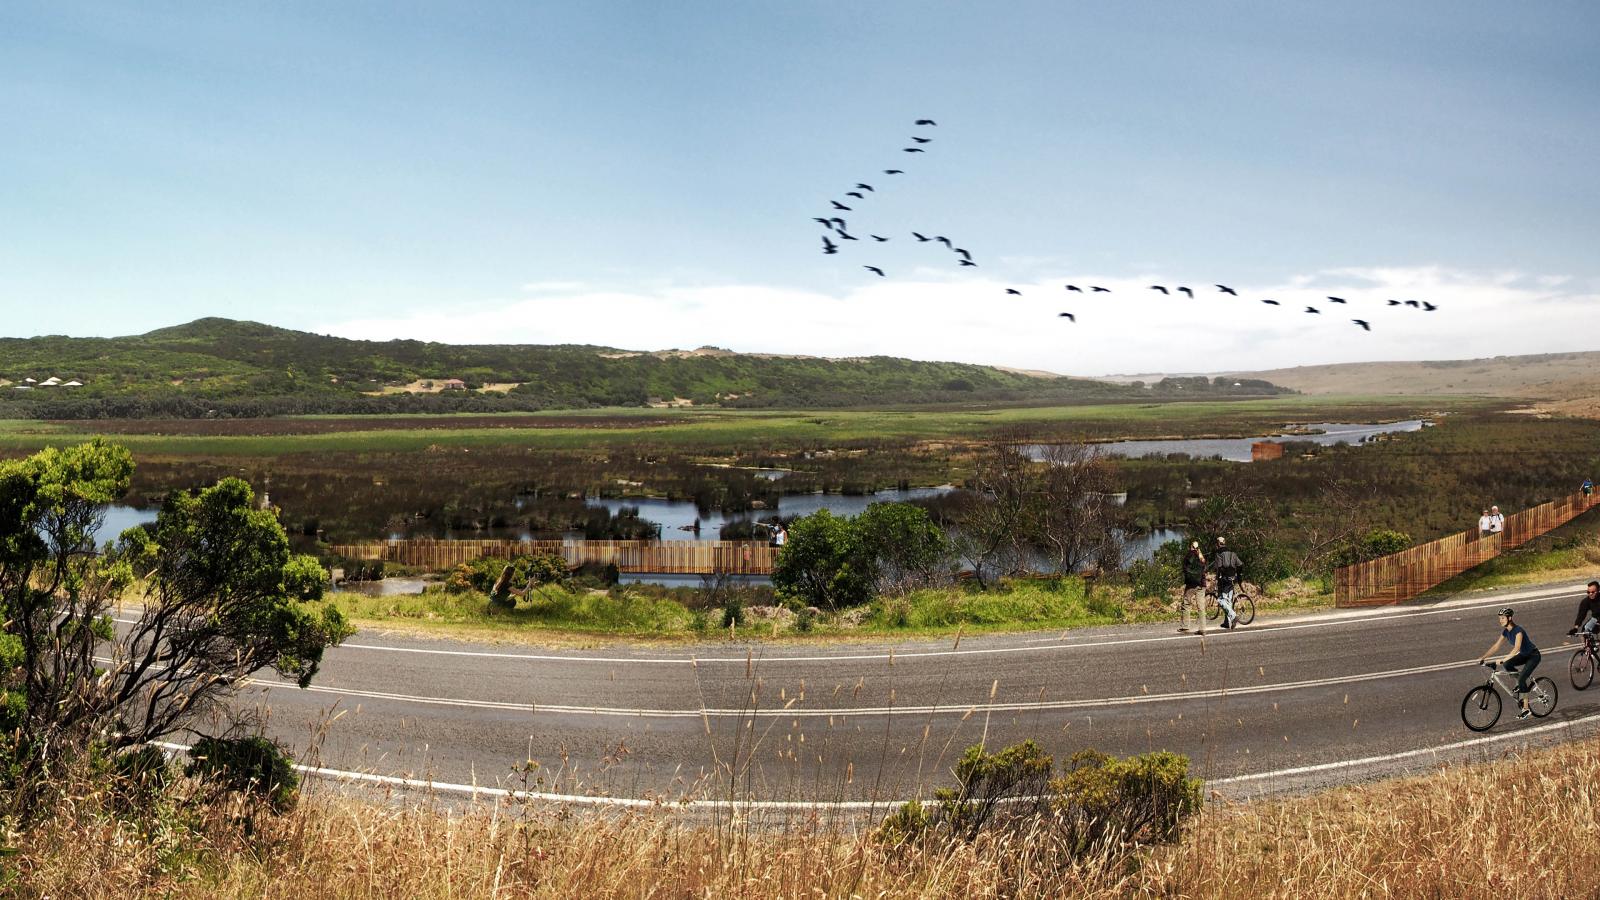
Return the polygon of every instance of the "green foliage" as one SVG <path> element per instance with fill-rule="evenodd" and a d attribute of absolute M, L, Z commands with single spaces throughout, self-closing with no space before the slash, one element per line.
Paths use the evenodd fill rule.
<path fill-rule="evenodd" d="M 505 605 L 514 605 L 515 601 L 510 592 L 563 582 L 568 575 L 566 560 L 558 554 L 515 555 L 509 559 L 498 557 L 483 557 L 456 566 L 445 581 L 445 590 L 454 593 L 476 592 L 489 595 L 492 601 Z"/>
<path fill-rule="evenodd" d="M 186 769 L 186 774 L 226 790 L 259 798 L 268 802 L 274 810 L 283 811 L 292 807 L 297 799 L 299 779 L 292 760 L 279 745 L 263 736 L 258 735 L 241 738 L 204 737 L 196 741 L 190 751 L 192 760 Z"/>
<path fill-rule="evenodd" d="M 796 596 L 811 605 L 833 609 L 862 604 L 871 599 L 876 573 L 875 559 L 867 554 L 850 519 L 834 515 L 825 508 L 794 521 L 789 530 L 789 541 L 778 555 L 772 578 L 774 585 L 781 591 Z"/>
<path fill-rule="evenodd" d="M 1166 541 L 1158 547 L 1150 560 L 1136 560 L 1129 566 L 1128 573 L 1134 599 L 1155 598 L 1166 598 L 1172 590 L 1182 584 L 1181 565 L 1185 545 L 1181 540 Z"/>
<path fill-rule="evenodd" d="M 1202 781 L 1188 776 L 1188 758 L 1165 750 L 1121 759 L 1093 750 L 1082 750 L 1070 758 L 1062 777 L 1051 784 L 1056 810 L 1071 820 L 1075 846 L 1081 852 L 1106 843 L 1163 842 L 1173 840 L 1183 819 L 1200 808 L 1202 800 Z"/>
<path fill-rule="evenodd" d="M 1409 534 L 1391 529 L 1373 529 L 1345 546 L 1334 558 L 1331 564 L 1335 567 L 1349 565 L 1404 551 L 1414 545 Z"/>
<path fill-rule="evenodd" d="M 912 504 L 893 502 L 872 503 L 851 521 L 860 557 L 874 561 L 876 594 L 899 593 L 921 586 L 933 584 L 947 577 L 952 563 L 951 545 L 945 530 L 933 522 L 926 509 Z"/>

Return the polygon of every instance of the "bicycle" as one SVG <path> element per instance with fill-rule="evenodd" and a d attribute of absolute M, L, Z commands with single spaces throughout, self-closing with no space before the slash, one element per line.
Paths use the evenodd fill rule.
<path fill-rule="evenodd" d="M 1235 625 L 1250 625 L 1255 615 L 1255 602 L 1253 597 L 1244 587 L 1243 582 L 1238 582 L 1234 589 L 1232 602 L 1235 612 Z M 1221 614 L 1218 590 L 1214 587 L 1207 587 L 1203 600 L 1208 607 L 1207 620 L 1217 620 Z"/>
<path fill-rule="evenodd" d="M 1508 684 L 1502 679 L 1514 678 L 1515 673 L 1500 669 L 1496 662 L 1483 662 L 1483 666 L 1491 670 L 1485 684 L 1470 689 L 1463 700 L 1461 713 L 1464 724 L 1473 732 L 1483 732 L 1494 726 L 1500 717 L 1503 705 L 1500 691 L 1514 697 L 1515 680 Z M 1556 706 L 1558 694 L 1554 681 L 1543 676 L 1534 679 L 1526 696 L 1529 710 L 1536 719 L 1548 716 Z"/>
<path fill-rule="evenodd" d="M 1585 632 L 1582 634 L 1584 646 L 1575 652 L 1569 664 L 1569 673 L 1574 689 L 1581 691 L 1586 689 L 1593 683 L 1596 668 L 1600 668 L 1600 644 L 1593 633 Z"/>

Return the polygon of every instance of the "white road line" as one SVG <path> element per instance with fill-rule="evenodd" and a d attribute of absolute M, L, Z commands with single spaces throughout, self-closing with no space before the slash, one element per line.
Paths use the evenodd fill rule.
<path fill-rule="evenodd" d="M 573 805 L 637 809 L 754 811 L 759 810 L 813 811 L 818 810 L 858 811 L 888 810 L 908 800 L 816 801 L 751 801 L 612 797 L 564 794 L 453 783 L 295 764 L 294 769 L 301 774 L 347 782 L 377 784 L 478 798 L 549 802 Z M 1464 740 L 1441 745 L 1326 764 L 1296 767 L 1205 781 L 1207 786 L 1215 788 L 1255 781 L 1281 779 L 1429 756 L 1600 722 L 1600 713 L 1573 720 L 1540 725 L 1515 731 Z M 178 752 L 189 752 L 190 746 L 169 742 L 155 742 L 155 746 Z"/>
<path fill-rule="evenodd" d="M 330 652 L 350 650 L 542 662 L 669 665 L 746 664 L 754 660 L 766 666 L 788 663 L 819 663 L 897 660 L 1061 651 L 1196 640 L 1193 634 L 1167 635 L 1072 642 L 1063 637 L 1026 639 L 1023 645 L 859 654 L 825 654 L 802 656 L 767 655 L 650 657 L 646 656 L 596 656 L 439 649 L 344 643 Z M 1581 585 L 1568 588 L 1546 588 L 1536 591 L 1467 600 L 1452 600 L 1426 609 L 1388 607 L 1302 617 L 1279 624 L 1266 623 L 1231 634 L 1220 632 L 1230 642 L 1254 636 L 1296 630 L 1333 627 L 1377 620 L 1401 619 L 1446 614 L 1465 610 L 1498 606 L 1513 602 L 1527 603 L 1566 599 L 1575 601 L 1574 592 L 1581 592 Z M 118 623 L 133 624 L 138 620 L 118 619 Z"/>
<path fill-rule="evenodd" d="M 339 696 L 479 709 L 629 718 L 847 718 L 858 717 L 960 715 L 985 712 L 1035 712 L 1101 708 L 1252 695 L 1316 688 L 1432 673 L 1476 665 L 1477 658 L 1458 661 L 1316 679 L 1234 687 L 1105 698 L 970 704 L 836 708 L 808 708 L 804 707 L 660 709 L 622 708 L 444 698 L 318 685 L 301 688 L 291 683 L 249 678 L 245 684 L 270 689 L 287 689 Z M 1553 654 L 1580 646 L 1575 644 L 1562 644 L 1545 651 Z"/>

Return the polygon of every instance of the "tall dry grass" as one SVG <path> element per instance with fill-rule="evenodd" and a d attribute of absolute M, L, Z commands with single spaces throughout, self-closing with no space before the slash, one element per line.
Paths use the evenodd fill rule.
<path fill-rule="evenodd" d="M 158 819 L 138 828 L 101 815 L 91 797 L 10 842 L 20 852 L 4 862 L 12 878 L 2 890 L 21 897 L 457 898 L 920 897 L 1406 897 L 1523 898 L 1600 896 L 1599 740 L 1418 776 L 1282 800 L 1212 807 L 1191 820 L 1178 844 L 1145 852 L 1124 863 L 1070 863 L 1052 850 L 1047 828 L 1016 836 L 985 836 L 975 843 L 884 846 L 864 830 L 813 818 L 774 828 L 689 823 L 666 812 L 608 817 L 511 808 L 454 808 L 391 797 L 361 799 L 321 789 L 287 815 L 262 817 L 250 837 L 229 820 L 236 811 L 212 808 L 189 826 Z"/>

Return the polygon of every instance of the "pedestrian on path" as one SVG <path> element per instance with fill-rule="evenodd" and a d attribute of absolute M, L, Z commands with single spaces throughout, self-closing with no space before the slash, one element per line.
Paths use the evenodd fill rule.
<path fill-rule="evenodd" d="M 1499 534 L 1504 532 L 1505 524 L 1505 516 L 1500 513 L 1498 506 L 1491 506 L 1490 511 L 1490 532 L 1493 534 Z"/>
<path fill-rule="evenodd" d="M 1478 537 L 1486 537 L 1491 534 L 1491 527 L 1492 521 L 1489 510 L 1485 507 L 1481 512 L 1478 522 Z"/>
<path fill-rule="evenodd" d="M 1182 562 L 1182 571 L 1184 583 L 1183 591 L 1179 601 L 1181 621 L 1179 632 L 1189 632 L 1188 618 L 1190 606 L 1195 607 L 1197 630 L 1202 636 L 1205 632 L 1205 615 L 1203 606 L 1205 593 L 1207 561 L 1200 549 L 1198 541 L 1193 541 Z"/>

